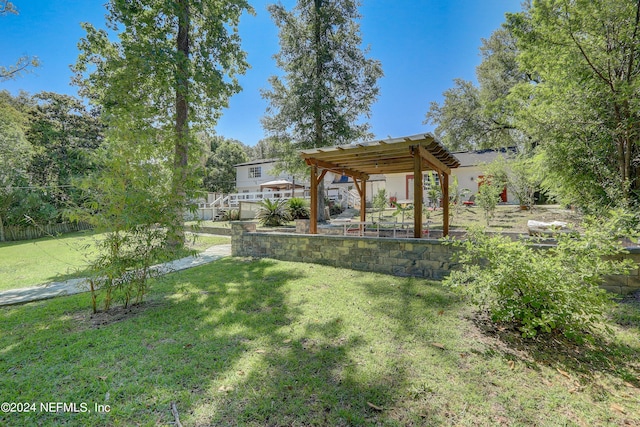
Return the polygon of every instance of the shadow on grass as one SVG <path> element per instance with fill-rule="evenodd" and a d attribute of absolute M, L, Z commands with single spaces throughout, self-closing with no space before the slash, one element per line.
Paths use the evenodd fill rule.
<path fill-rule="evenodd" d="M 162 282 L 153 284 L 154 290 L 147 301 L 135 309 L 135 315 L 109 323 L 93 323 L 89 311 L 89 299 L 87 295 L 75 296 L 3 309 L 0 330 L 0 371 L 4 373 L 0 382 L 3 400 L 28 401 L 92 402 L 111 405 L 111 412 L 101 414 L 77 413 L 30 413 L 0 414 L 0 425 L 53 425 L 59 423 L 74 425 L 126 425 L 156 423 L 165 425 L 172 421 L 169 405 L 174 400 L 184 412 L 200 400 L 217 392 L 217 386 L 235 375 L 237 364 L 255 351 L 256 344 L 263 336 L 276 333 L 279 328 L 295 320 L 297 314 L 285 306 L 282 287 L 300 276 L 290 271 L 269 273 L 273 263 L 266 261 L 245 263 L 239 267 L 237 261 L 221 260 L 215 264 L 168 276 Z"/>
<path fill-rule="evenodd" d="M 381 408 L 393 405 L 396 398 L 398 385 L 406 379 L 402 366 L 371 365 L 368 359 L 374 351 L 366 331 L 357 332 L 363 325 L 350 315 L 349 310 L 357 311 L 361 301 L 350 300 L 349 291 L 335 283 L 335 277 L 314 276 L 317 266 L 299 264 L 301 276 L 308 278 L 295 284 L 300 288 L 292 292 L 275 292 L 272 288 L 282 280 L 278 274 L 262 276 L 260 282 L 247 288 L 241 287 L 242 295 L 235 300 L 236 306 L 244 313 L 239 324 L 248 328 L 245 338 L 252 340 L 252 344 L 234 370 L 214 385 L 216 395 L 191 407 L 190 421 L 198 425 L 359 425 L 373 423 L 381 416 Z M 230 313 L 221 318 L 221 322 L 231 322 Z M 262 264 L 269 261 L 248 262 Z"/>
<path fill-rule="evenodd" d="M 367 403 L 383 406 L 393 404 L 395 387 L 405 378 L 402 366 L 375 366 L 362 362 L 369 351 L 365 341 L 349 322 L 348 314 L 331 313 L 325 316 L 318 309 L 331 295 L 330 278 L 315 278 L 313 266 L 301 265 L 294 270 L 290 265 L 271 261 L 227 258 L 212 264 L 171 275 L 154 284 L 148 299 L 132 315 L 113 322 L 92 322 L 89 312 L 89 296 L 81 295 L 1 309 L 0 340 L 0 387 L 4 401 L 69 402 L 109 405 L 109 413 L 72 413 L 66 412 L 0 413 L 0 425 L 99 425 L 168 424 L 174 422 L 170 409 L 171 402 L 175 402 L 185 425 L 319 425 L 362 424 L 376 419 L 379 411 Z M 292 286 L 307 286 L 306 290 L 292 292 Z"/>
<path fill-rule="evenodd" d="M 604 335 L 593 336 L 593 341 L 580 343 L 570 340 L 559 334 L 543 334 L 533 338 L 524 338 L 518 330 L 511 326 L 496 324 L 483 315 L 477 315 L 472 320 L 484 338 L 487 349 L 483 354 L 488 357 L 493 357 L 496 353 L 501 354 L 508 360 L 518 361 L 532 369 L 538 370 L 540 365 L 549 366 L 564 371 L 568 371 L 580 377 L 581 381 L 591 381 L 603 373 L 640 387 L 640 341 L 630 345 Z"/>

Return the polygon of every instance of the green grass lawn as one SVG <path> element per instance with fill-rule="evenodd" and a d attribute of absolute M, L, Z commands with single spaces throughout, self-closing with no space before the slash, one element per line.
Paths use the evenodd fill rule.
<path fill-rule="evenodd" d="M 88 264 L 96 255 L 95 242 L 101 236 L 90 231 L 67 234 L 57 237 L 50 237 L 26 241 L 0 243 L 0 291 L 64 280 L 74 277 L 82 277 L 86 272 Z M 199 236 L 195 242 L 191 242 L 190 248 L 201 251 L 212 245 L 231 242 L 229 238 L 220 236 Z"/>
<path fill-rule="evenodd" d="M 614 317 L 620 321 L 613 336 L 580 347 L 553 337 L 547 341 L 523 340 L 511 330 L 496 327 L 475 316 L 469 306 L 436 283 L 306 264 L 252 259 L 226 258 L 208 265 L 165 276 L 154 284 L 145 304 L 91 316 L 87 293 L 0 309 L 0 402 L 37 402 L 36 413 L 0 413 L 0 425 L 56 425 L 89 426 L 172 425 L 171 402 L 175 402 L 183 426 L 235 425 L 252 426 L 416 425 L 513 426 L 609 426 L 638 425 L 640 417 L 640 317 L 637 306 L 630 305 Z M 92 412 L 95 404 L 109 405 L 110 413 L 40 413 L 39 402 L 85 403 Z"/>

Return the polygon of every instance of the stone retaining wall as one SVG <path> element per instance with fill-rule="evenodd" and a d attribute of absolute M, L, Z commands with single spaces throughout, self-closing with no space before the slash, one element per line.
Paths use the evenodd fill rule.
<path fill-rule="evenodd" d="M 256 223 L 236 222 L 232 224 L 232 256 L 271 258 L 288 261 L 308 262 L 358 270 L 376 272 L 400 276 L 408 276 L 439 280 L 445 277 L 456 264 L 451 260 L 456 249 L 433 239 L 359 237 L 336 235 L 316 235 L 272 232 L 256 232 Z M 636 268 L 631 275 L 610 277 L 603 287 L 612 292 L 625 295 L 640 289 L 640 269 Z M 640 248 L 635 248 L 627 256 L 640 265 Z"/>

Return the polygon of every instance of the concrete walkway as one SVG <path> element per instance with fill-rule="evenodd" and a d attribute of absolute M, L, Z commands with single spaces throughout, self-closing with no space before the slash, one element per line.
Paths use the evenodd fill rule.
<path fill-rule="evenodd" d="M 88 291 L 88 286 L 86 282 L 87 278 L 78 278 L 60 282 L 54 282 L 42 285 L 5 291 L 0 292 L 0 306 L 11 305 L 52 298 L 60 296 L 69 295 Z M 190 268 L 206 264 L 221 258 L 231 255 L 231 244 L 223 244 L 210 247 L 196 256 L 191 256 L 156 266 L 154 267 L 160 270 L 160 274 L 165 274 Z"/>

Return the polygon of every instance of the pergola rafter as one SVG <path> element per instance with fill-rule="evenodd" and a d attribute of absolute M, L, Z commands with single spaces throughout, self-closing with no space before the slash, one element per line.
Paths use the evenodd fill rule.
<path fill-rule="evenodd" d="M 430 134 L 420 134 L 406 137 L 348 145 L 321 148 L 301 151 L 300 154 L 311 168 L 311 208 L 310 233 L 317 234 L 317 184 L 320 178 L 318 174 L 321 170 L 322 177 L 328 171 L 352 177 L 361 198 L 361 220 L 365 222 L 366 182 L 372 174 L 380 174 L 414 172 L 414 237 L 418 238 L 422 237 L 422 212 L 423 194 L 422 171 L 432 170 L 439 174 L 444 200 L 448 200 L 448 178 L 452 169 L 459 166 L 458 160 L 452 155 Z M 448 235 L 448 203 L 443 203 L 443 235 Z"/>

